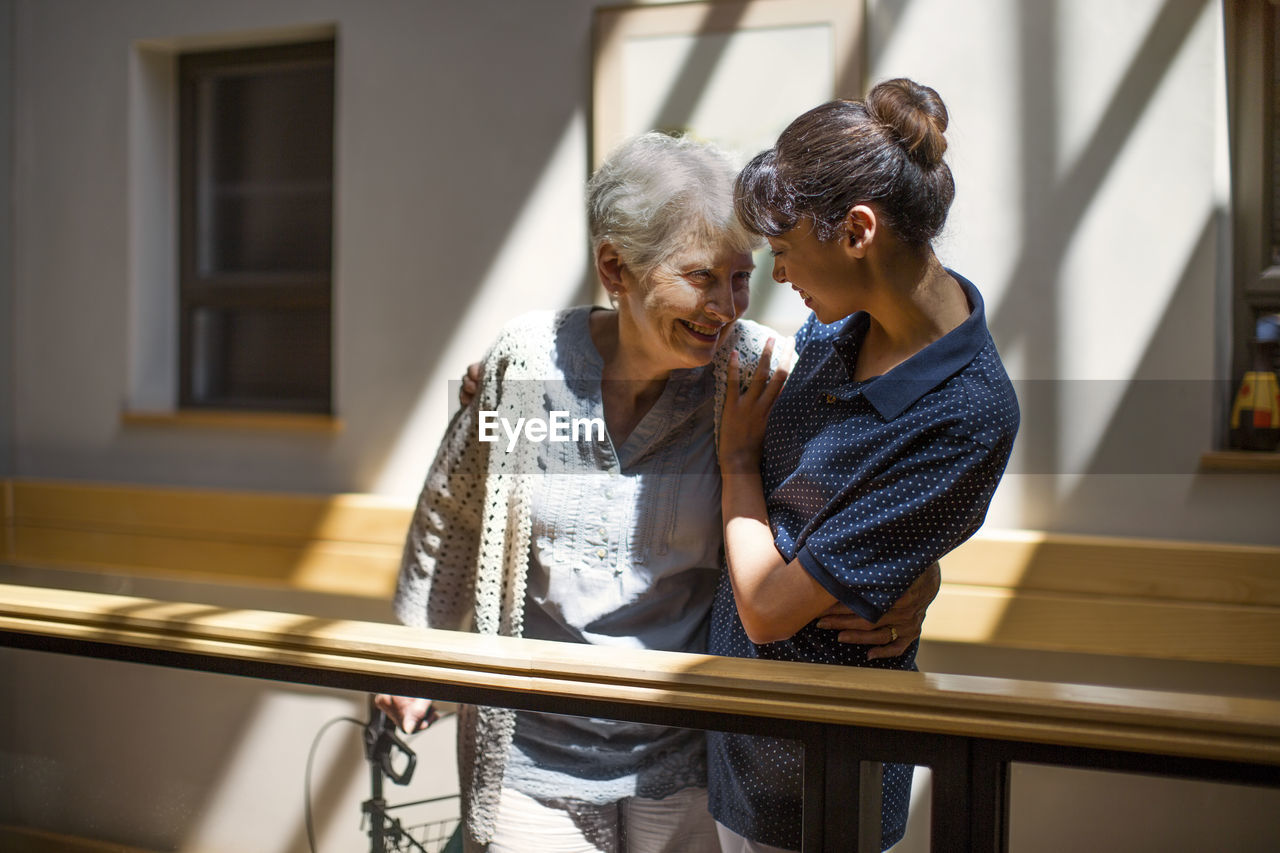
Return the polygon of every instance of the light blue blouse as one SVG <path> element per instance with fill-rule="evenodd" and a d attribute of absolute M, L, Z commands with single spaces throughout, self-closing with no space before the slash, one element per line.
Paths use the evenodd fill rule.
<path fill-rule="evenodd" d="M 719 575 L 721 542 L 720 485 L 713 435 L 713 376 L 710 367 L 672 372 L 662 395 L 620 447 L 608 439 L 541 443 L 538 462 L 545 473 L 534 486 L 532 539 L 524 622 L 524 637 L 622 647 L 705 652 L 708 618 Z M 706 785 L 703 732 L 634 723 L 520 712 L 504 784 L 533 797 L 604 803 L 630 796 L 663 798 L 684 788 Z M 547 411 L 566 411 L 570 418 L 604 418 L 600 388 L 604 363 L 589 335 L 589 308 L 575 310 L 560 328 L 554 358 L 558 374 L 547 378 L 544 395 Z"/>

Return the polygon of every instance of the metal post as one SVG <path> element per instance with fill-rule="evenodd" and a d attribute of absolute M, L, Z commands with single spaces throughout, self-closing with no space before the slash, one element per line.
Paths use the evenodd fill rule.
<path fill-rule="evenodd" d="M 814 724 L 805 727 L 802 743 L 802 775 L 803 789 L 801 853 L 824 853 L 825 814 L 827 787 L 827 763 L 828 755 L 827 744 L 829 727 Z"/>
<path fill-rule="evenodd" d="M 368 809 L 370 820 L 371 853 L 385 853 L 386 847 L 384 832 L 384 822 L 386 811 L 386 803 L 383 792 L 383 776 L 381 768 L 377 762 L 370 761 L 371 785 L 371 798 L 368 804 Z"/>
<path fill-rule="evenodd" d="M 882 764 L 877 761 L 864 761 L 859 758 L 865 751 L 860 732 L 856 728 L 836 725 L 816 725 L 802 741 L 804 750 L 803 765 L 804 791 L 802 853 L 843 850 L 859 853 L 879 853 L 881 837 Z"/>
<path fill-rule="evenodd" d="M 975 804 L 974 793 L 970 787 L 971 761 L 969 741 L 962 738 L 947 738 L 933 754 L 930 761 L 933 777 L 931 843 L 931 851 L 981 851 L 993 848 L 971 845 L 971 818 Z"/>
<path fill-rule="evenodd" d="M 971 781 L 972 799 L 976 809 L 972 816 L 972 827 L 975 850 L 988 850 L 997 853 L 1009 853 L 1009 824 L 1010 764 L 999 745 L 989 741 L 976 740 L 971 742 Z"/>

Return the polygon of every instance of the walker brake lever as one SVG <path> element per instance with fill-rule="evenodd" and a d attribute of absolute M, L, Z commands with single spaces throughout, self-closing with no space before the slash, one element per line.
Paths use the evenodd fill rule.
<path fill-rule="evenodd" d="M 397 735 L 395 723 L 380 709 L 372 708 L 370 719 L 364 728 L 363 737 L 366 759 L 378 765 L 384 775 L 397 785 L 407 785 L 413 774 L 416 764 L 416 755 Z M 402 762 L 402 767 L 397 770 L 397 764 Z"/>

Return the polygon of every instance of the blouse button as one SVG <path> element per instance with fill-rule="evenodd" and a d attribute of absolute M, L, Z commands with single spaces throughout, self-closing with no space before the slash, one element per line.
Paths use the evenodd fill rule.
<path fill-rule="evenodd" d="M 602 548 L 598 548 L 596 552 L 596 556 L 602 560 L 606 555 L 606 551 Z"/>

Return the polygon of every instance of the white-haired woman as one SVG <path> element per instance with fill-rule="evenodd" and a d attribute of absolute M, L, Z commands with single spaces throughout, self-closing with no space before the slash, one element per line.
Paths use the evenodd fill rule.
<path fill-rule="evenodd" d="M 582 307 L 525 316 L 508 325 L 482 363 L 473 398 L 452 421 L 427 478 L 408 538 L 396 600 L 397 615 L 407 624 L 572 642 L 679 651 L 705 652 L 709 614 L 721 566 L 720 481 L 715 442 L 731 351 L 748 374 L 754 371 L 770 330 L 737 318 L 746 310 L 755 238 L 733 214 L 733 167 L 714 148 L 691 140 L 646 133 L 615 150 L 588 183 L 589 221 L 596 272 L 615 308 Z M 459 752 L 467 847 L 476 851 L 712 851 L 720 849 L 707 809 L 705 743 L 701 731 L 491 708 L 464 707 L 460 715 Z M 548 416 L 554 410 L 570 421 L 603 421 L 606 434 L 583 433 L 570 442 L 480 441 L 481 412 L 508 419 Z M 409 732 L 431 719 L 427 700 L 380 696 L 377 703 Z M 902 647 L 918 635 L 920 615 L 935 591 L 926 584 L 901 605 Z"/>

